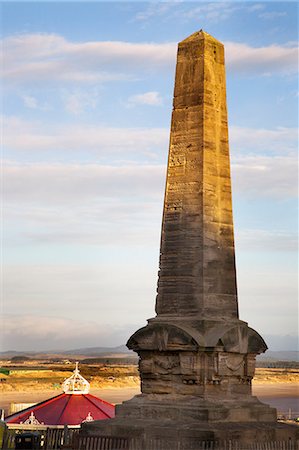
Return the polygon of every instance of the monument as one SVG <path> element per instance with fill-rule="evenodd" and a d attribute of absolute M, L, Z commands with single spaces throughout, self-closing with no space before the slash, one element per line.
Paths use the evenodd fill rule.
<path fill-rule="evenodd" d="M 199 31 L 179 43 L 178 49 L 167 176 L 162 227 L 156 310 L 156 316 L 130 338 L 126 346 L 138 353 L 142 394 L 117 407 L 115 419 L 84 425 L 86 433 L 127 436 L 142 439 L 146 449 L 149 442 L 165 442 L 163 448 L 176 448 L 174 442 L 180 442 L 180 449 L 196 449 L 199 440 L 234 439 L 242 441 L 295 439 L 297 427 L 277 423 L 276 410 L 260 402 L 251 392 L 251 381 L 254 375 L 256 355 L 265 351 L 267 347 L 262 337 L 239 318 L 238 310 L 231 192 L 224 53 L 223 45 L 205 32 Z"/>

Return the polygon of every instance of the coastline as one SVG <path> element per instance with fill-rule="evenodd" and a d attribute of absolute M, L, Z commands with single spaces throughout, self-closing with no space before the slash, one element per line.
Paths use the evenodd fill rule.
<path fill-rule="evenodd" d="M 299 385 L 296 383 L 269 383 L 253 381 L 252 386 L 252 392 L 254 396 L 261 397 L 298 397 L 299 400 Z"/>
<path fill-rule="evenodd" d="M 269 383 L 254 381 L 252 391 L 253 395 L 257 397 L 263 402 L 268 403 L 280 410 L 286 410 L 290 408 L 299 412 L 299 387 L 297 383 Z M 31 392 L 25 391 L 9 391 L 0 393 L 0 408 L 4 409 L 7 416 L 10 403 L 38 403 L 62 393 L 59 388 L 54 390 L 48 390 Z M 90 389 L 90 393 L 110 403 L 118 404 L 130 399 L 134 396 L 140 394 L 140 389 L 137 385 L 129 387 L 115 387 Z"/>

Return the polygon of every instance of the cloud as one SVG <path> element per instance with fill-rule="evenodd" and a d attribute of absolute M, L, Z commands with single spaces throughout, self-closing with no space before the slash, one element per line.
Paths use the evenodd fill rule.
<path fill-rule="evenodd" d="M 77 164 L 31 164 L 23 165 L 11 164 L 4 170 L 3 209 L 3 224 L 5 228 L 6 244 L 15 246 L 24 240 L 28 243 L 66 245 L 118 246 L 129 245 L 133 247 L 144 246 L 156 239 L 156 224 L 158 229 L 161 221 L 163 194 L 165 182 L 165 167 L 161 166 L 138 165 L 114 167 L 91 164 L 81 165 Z"/>
<path fill-rule="evenodd" d="M 79 115 L 83 113 L 88 110 L 95 110 L 97 106 L 99 97 L 99 93 L 96 89 L 88 90 L 78 89 L 70 91 L 65 89 L 62 92 L 62 98 L 65 110 L 70 114 Z"/>
<path fill-rule="evenodd" d="M 25 264 L 4 265 L 3 278 L 4 282 L 2 287 L 3 305 L 1 318 L 6 315 L 0 332 L 6 348 L 14 348 L 13 342 L 28 348 L 61 348 L 77 346 L 118 345 L 124 343 L 131 333 L 144 324 L 145 318 L 153 315 L 155 286 L 157 269 L 155 263 L 151 265 L 148 258 L 143 258 L 140 265 L 140 253 L 132 248 L 127 252 L 122 245 L 118 250 L 118 256 L 110 248 L 110 253 L 101 249 L 103 257 L 92 264 L 81 260 L 79 251 L 73 253 L 73 261 L 64 264 L 57 260 L 55 264 L 37 263 L 33 264 L 27 259 Z M 84 310 L 84 319 L 81 318 Z"/>
<path fill-rule="evenodd" d="M 90 125 L 85 124 L 67 125 L 53 124 L 45 126 L 44 122 L 32 121 L 27 121 L 17 117 L 5 116 L 3 120 L 3 147 L 9 150 L 37 152 L 66 150 L 72 153 L 84 149 L 84 153 L 93 152 L 100 156 L 109 155 L 109 159 L 113 154 L 122 155 L 128 159 L 131 152 L 137 155 L 141 154 L 154 157 L 162 153 L 166 156 L 169 138 L 169 130 L 165 128 L 119 128 Z M 296 128 L 279 127 L 272 129 L 256 129 L 247 127 L 231 126 L 229 130 L 232 153 L 236 156 L 240 152 L 264 154 L 285 154 L 297 152 L 298 138 L 298 132 Z"/>
<path fill-rule="evenodd" d="M 92 83 L 128 79 L 136 76 L 136 71 L 152 68 L 158 70 L 171 67 L 175 62 L 176 47 L 172 44 L 136 43 L 112 41 L 98 42 L 74 42 L 68 41 L 61 36 L 52 34 L 25 34 L 6 38 L 3 42 L 4 60 L 4 77 L 9 83 L 20 82 L 34 82 L 41 83 L 45 81 L 67 81 Z"/>
<path fill-rule="evenodd" d="M 135 17 L 135 21 L 145 22 L 158 17 L 164 17 L 164 20 L 175 20 L 179 17 L 185 21 L 194 20 L 209 21 L 207 22 L 215 23 L 226 20 L 238 10 L 245 9 L 242 5 L 231 2 L 222 1 L 220 2 L 198 2 L 198 6 L 194 7 L 194 2 L 191 2 L 191 6 L 182 0 L 181 1 L 177 1 L 157 3 L 158 2 L 150 3 L 148 7 L 142 11 L 138 12 Z"/>
<path fill-rule="evenodd" d="M 80 164 L 71 163 L 65 164 L 41 163 L 16 163 L 11 161 L 3 169 L 4 193 L 6 201 L 46 202 L 51 204 L 72 203 L 82 200 L 93 199 L 105 197 L 110 198 L 121 195 L 122 197 L 157 198 L 161 195 L 163 190 L 166 165 L 160 164 L 154 165 L 138 163 L 122 165 Z M 232 171 L 234 194 L 277 198 L 297 196 L 297 155 L 281 156 L 240 155 L 232 157 Z"/>
<path fill-rule="evenodd" d="M 63 164 L 40 163 L 30 164 L 8 162 L 6 179 L 7 195 L 17 197 L 26 195 L 32 199 L 44 193 L 59 203 L 65 197 L 70 201 L 78 196 L 82 198 L 94 194 L 101 196 L 105 190 L 116 196 L 121 190 L 124 194 L 133 179 L 141 195 L 146 195 L 147 190 L 152 188 L 150 179 L 154 179 L 159 191 L 163 185 L 162 179 L 166 165 L 169 131 L 163 128 L 118 128 L 94 126 L 82 124 L 61 126 L 56 124 L 46 127 L 44 123 L 26 121 L 13 117 L 4 118 L 4 133 L 3 138 L 4 148 L 19 152 L 19 156 L 30 153 L 37 154 L 41 160 L 44 152 L 49 152 L 52 156 L 56 154 L 59 162 L 60 150 L 68 151 L 70 157 L 75 158 L 76 152 L 84 152 L 84 161 L 89 161 L 88 154 L 96 155 L 102 163 L 92 164 L 86 162 Z M 232 169 L 235 193 L 241 192 L 247 195 L 256 195 L 268 197 L 297 196 L 297 130 L 292 128 L 260 129 L 233 126 L 230 130 Z"/>
<path fill-rule="evenodd" d="M 212 2 L 204 3 L 199 6 L 190 9 L 186 9 L 183 11 L 179 11 L 178 14 L 188 20 L 198 18 L 202 20 L 206 20 L 210 22 L 215 23 L 226 20 L 233 14 L 237 11 L 243 8 L 240 4 L 235 4 L 232 2 L 224 2 Z"/>
<path fill-rule="evenodd" d="M 32 122 L 23 120 L 17 117 L 3 117 L 3 128 L 4 130 L 3 141 L 4 148 L 25 152 L 58 151 L 65 150 L 73 153 L 77 151 L 94 152 L 100 156 L 112 156 L 116 154 L 128 155 L 130 153 L 151 155 L 152 157 L 163 148 L 168 148 L 169 130 L 162 128 L 122 128 L 104 127 L 100 125 L 77 124 L 77 125 L 44 124 L 44 122 Z"/>
<path fill-rule="evenodd" d="M 298 280 L 296 261 L 292 262 L 293 259 L 284 258 L 281 252 L 276 253 L 269 253 L 267 257 L 263 251 L 255 253 L 254 258 L 246 258 L 247 255 L 237 252 L 237 265 L 238 291 L 240 314 L 240 318 L 246 321 L 259 332 L 270 334 L 275 330 L 275 334 L 298 334 L 298 292 L 297 288 Z"/>
<path fill-rule="evenodd" d="M 4 64 L 4 79 L 7 84 L 22 83 L 20 84 L 61 83 L 71 82 L 76 83 L 98 83 L 110 81 L 133 80 L 141 74 L 155 73 L 174 68 L 177 43 L 135 43 L 116 41 L 71 42 L 61 36 L 52 34 L 24 34 L 8 37 L 3 40 Z M 225 42 L 228 66 L 228 70 L 239 73 L 280 74 L 297 73 L 298 67 L 297 45 L 293 42 L 290 46 L 274 45 L 264 47 L 254 48 L 245 43 Z"/>
<path fill-rule="evenodd" d="M 273 157 L 261 156 L 249 156 L 235 157 L 232 161 L 232 167 L 233 189 L 235 195 L 241 194 L 243 196 L 250 197 L 255 196 L 269 198 L 295 198 L 299 195 L 297 185 L 298 181 L 297 164 L 298 163 L 296 155 L 293 156 L 277 156 Z"/>
<path fill-rule="evenodd" d="M 59 316 L 55 317 L 51 317 L 44 315 L 35 315 L 25 314 L 23 315 L 8 315 L 3 318 L 2 339 L 3 345 L 1 349 L 22 351 L 31 350 L 70 350 L 74 348 L 78 348 L 104 346 L 116 346 L 124 344 L 130 335 L 130 325 L 124 326 L 116 326 L 113 324 L 106 324 L 91 320 L 76 320 Z"/>
<path fill-rule="evenodd" d="M 28 109 L 33 109 L 42 111 L 46 111 L 50 109 L 49 105 L 46 103 L 42 104 L 33 96 L 31 95 L 25 94 L 21 96 L 22 99 L 25 107 L 30 108 Z"/>
<path fill-rule="evenodd" d="M 138 12 L 135 16 L 135 20 L 138 21 L 146 21 L 153 17 L 162 16 L 171 13 L 169 12 L 181 2 L 179 1 L 172 0 L 171 2 L 159 2 L 149 3 L 149 5 L 145 10 L 141 11 Z"/>
<path fill-rule="evenodd" d="M 66 336 L 71 336 L 72 334 L 75 339 L 80 335 L 87 333 L 91 336 L 95 337 L 100 333 L 95 323 L 88 322 L 84 323 L 69 319 L 54 317 L 39 317 L 27 315 L 8 317 L 4 326 L 4 334 L 10 334 L 14 332 L 18 334 L 21 337 L 30 337 L 34 339 L 53 340 L 55 341 L 64 339 L 62 333 L 65 332 Z"/>
<path fill-rule="evenodd" d="M 27 107 L 31 109 L 37 109 L 37 100 L 33 96 L 25 95 L 21 98 L 23 98 L 24 104 Z"/>
<path fill-rule="evenodd" d="M 121 195 L 123 197 L 143 197 L 156 198 L 163 189 L 163 178 L 166 168 L 161 165 L 143 165 L 109 166 L 97 164 L 62 164 L 40 163 L 26 164 L 9 163 L 4 170 L 4 193 L 6 201 L 37 202 L 52 204 L 62 204 L 70 202 L 93 200 L 103 201 L 103 197 L 109 198 Z"/>
<path fill-rule="evenodd" d="M 261 47 L 255 48 L 243 43 L 225 42 L 225 47 L 227 66 L 228 70 L 239 73 L 248 74 L 258 73 L 262 75 L 281 74 L 286 74 L 297 73 L 298 69 L 298 47 L 292 44 L 284 46 L 274 44 L 266 47 Z"/>
<path fill-rule="evenodd" d="M 252 5 L 247 7 L 247 10 L 250 12 L 260 11 L 264 9 L 265 9 L 265 4 L 254 4 Z"/>
<path fill-rule="evenodd" d="M 161 220 L 163 194 L 165 182 L 166 165 L 149 165 L 135 164 L 123 166 L 106 166 L 98 164 L 53 164 L 47 163 L 21 164 L 10 162 L 3 170 L 3 214 L 6 242 L 18 247 L 24 238 L 29 243 L 47 243 L 62 244 L 114 246 L 123 245 L 142 246 L 155 241 Z M 240 156 L 232 162 L 233 195 L 249 198 L 264 198 L 271 199 L 294 198 L 298 195 L 297 188 L 297 158 L 290 156 L 280 157 Z M 255 248 L 259 246 L 276 250 L 291 250 L 295 242 L 295 236 L 285 235 L 283 231 L 275 230 L 276 242 L 274 236 L 262 231 L 255 231 L 249 236 L 246 230 L 241 236 L 241 246 Z"/>
<path fill-rule="evenodd" d="M 270 11 L 260 12 L 265 10 L 266 6 L 265 4 L 257 3 L 253 4 L 247 3 L 222 1 L 214 2 L 199 2 L 194 8 L 194 3 L 190 3 L 181 1 L 176 2 L 172 2 L 154 3 L 150 3 L 148 7 L 142 11 L 138 12 L 135 17 L 135 21 L 146 22 L 152 19 L 164 17 L 164 20 L 177 20 L 178 17 L 182 18 L 186 21 L 200 20 L 209 23 L 217 23 L 228 20 L 233 15 L 236 13 L 240 14 L 257 13 L 257 17 L 262 19 L 269 20 L 286 16 L 288 14 L 284 11 Z"/>
<path fill-rule="evenodd" d="M 268 20 L 272 20 L 278 18 L 287 16 L 287 13 L 282 11 L 268 11 L 270 12 L 265 12 L 258 15 L 259 18 Z"/>
<path fill-rule="evenodd" d="M 150 91 L 142 94 L 137 94 L 130 97 L 129 97 L 128 101 L 128 105 L 130 106 L 139 105 L 160 106 L 163 102 L 162 98 L 158 92 L 154 91 Z"/>
<path fill-rule="evenodd" d="M 298 244 L 298 236 L 294 233 L 287 232 L 283 230 L 273 230 L 251 229 L 244 229 L 240 230 L 236 230 L 236 236 L 237 248 L 241 250 L 247 250 L 255 252 L 257 251 L 261 252 L 265 252 L 269 251 L 274 252 L 297 252 Z"/>
<path fill-rule="evenodd" d="M 231 147 L 236 156 L 240 151 L 252 154 L 253 153 L 261 154 L 278 153 L 285 155 L 289 153 L 297 153 L 298 141 L 298 129 L 296 128 L 279 127 L 272 129 L 255 129 L 247 127 L 231 126 L 229 129 Z"/>

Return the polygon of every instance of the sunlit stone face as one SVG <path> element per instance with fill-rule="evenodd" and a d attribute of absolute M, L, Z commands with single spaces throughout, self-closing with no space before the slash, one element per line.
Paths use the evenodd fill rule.
<path fill-rule="evenodd" d="M 222 44 L 204 33 L 198 33 L 197 37 L 188 39 L 179 44 L 174 95 L 167 179 L 162 232 L 160 266 L 156 307 L 158 315 L 191 315 L 199 317 L 222 318 L 234 318 L 238 317 L 232 211 L 225 80 L 224 52 Z"/>

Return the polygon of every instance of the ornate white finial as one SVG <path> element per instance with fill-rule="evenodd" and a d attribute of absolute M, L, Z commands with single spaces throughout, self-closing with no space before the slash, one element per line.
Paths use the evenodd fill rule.
<path fill-rule="evenodd" d="M 90 412 L 89 412 L 87 416 L 84 420 L 83 422 L 89 422 L 94 421 L 94 420 Z"/>
<path fill-rule="evenodd" d="M 72 376 L 65 380 L 62 385 L 63 391 L 67 394 L 85 394 L 89 393 L 90 385 L 86 379 L 80 375 L 78 367 L 78 362 L 76 362 L 76 366 Z"/>
<path fill-rule="evenodd" d="M 28 419 L 26 420 L 25 420 L 24 424 L 27 425 L 42 425 L 45 423 L 43 422 L 39 422 L 36 418 L 33 411 L 32 411 Z M 20 424 L 23 424 L 23 422 L 20 422 Z"/>

